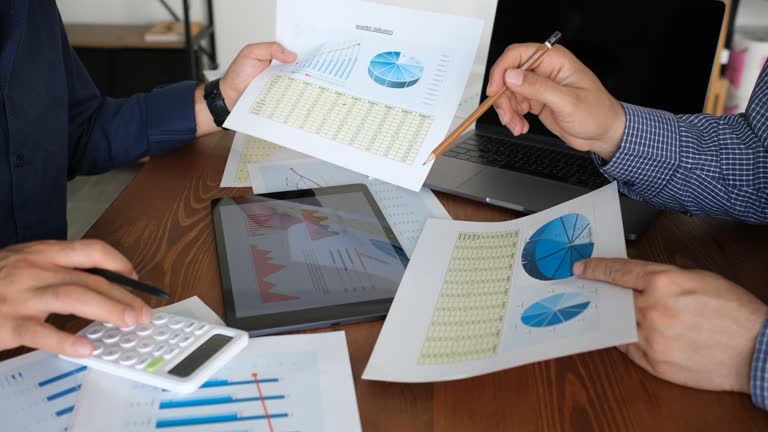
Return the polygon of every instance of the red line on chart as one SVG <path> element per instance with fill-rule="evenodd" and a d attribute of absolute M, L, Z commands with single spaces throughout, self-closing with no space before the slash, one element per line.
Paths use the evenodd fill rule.
<path fill-rule="evenodd" d="M 274 430 L 266 405 L 260 385 L 258 378 L 258 373 L 253 373 L 252 375 L 256 384 L 261 402 L 269 428 L 270 432 L 274 432 Z"/>
<path fill-rule="evenodd" d="M 304 176 L 298 172 L 293 168 L 290 168 L 290 171 L 301 178 L 310 182 L 313 183 L 319 187 L 323 187 L 319 183 L 305 176 Z"/>
<path fill-rule="evenodd" d="M 357 248 L 354 248 L 355 251 L 363 269 L 367 274 L 367 269 L 361 256 Z"/>

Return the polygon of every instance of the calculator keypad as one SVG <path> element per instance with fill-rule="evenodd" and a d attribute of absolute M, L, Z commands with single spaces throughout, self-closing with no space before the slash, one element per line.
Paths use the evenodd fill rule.
<path fill-rule="evenodd" d="M 103 361 L 115 363 L 152 373 L 157 371 L 164 364 L 178 356 L 210 328 L 208 324 L 191 319 L 170 315 L 160 312 L 155 312 L 151 323 L 134 326 L 127 328 L 119 328 L 109 323 L 95 322 L 79 333 L 91 339 L 95 349 L 91 356 Z"/>

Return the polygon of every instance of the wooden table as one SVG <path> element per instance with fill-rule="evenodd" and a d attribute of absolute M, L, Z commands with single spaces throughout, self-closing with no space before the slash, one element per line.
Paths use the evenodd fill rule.
<path fill-rule="evenodd" d="M 529 365 L 470 379 L 444 383 L 408 385 L 366 381 L 360 378 L 381 328 L 381 321 L 336 328 L 346 331 L 363 431 L 490 431 L 623 430 L 652 431 L 711 430 L 768 431 L 768 414 L 754 407 L 748 395 L 699 391 L 667 383 L 646 373 L 614 348 Z M 223 310 L 219 272 L 209 202 L 216 197 L 249 193 L 248 189 L 222 189 L 218 187 L 233 134 L 221 133 L 197 140 L 193 145 L 151 160 L 86 235 L 107 241 L 131 259 L 142 279 L 167 289 L 177 301 L 196 295 L 223 317 Z M 768 301 L 766 252 L 768 228 L 664 213 L 640 240 L 629 244 L 629 256 L 716 271 L 756 293 L 764 301 Z M 501 221 L 521 216 L 509 211 L 443 194 L 437 196 L 456 220 Z M 86 323 L 73 317 L 54 317 L 53 323 L 74 332 Z M 20 353 L 22 349 L 0 354 L 1 359 Z M 154 307 L 164 304 L 153 298 L 145 298 Z"/>

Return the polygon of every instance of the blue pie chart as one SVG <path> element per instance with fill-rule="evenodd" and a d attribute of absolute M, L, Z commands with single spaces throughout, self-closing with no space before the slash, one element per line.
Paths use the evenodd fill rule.
<path fill-rule="evenodd" d="M 408 56 L 401 52 L 397 51 L 388 51 L 380 53 L 373 57 L 369 64 L 368 73 L 370 78 L 379 85 L 389 88 L 406 88 L 414 85 L 422 78 L 424 67 L 420 60 L 414 57 Z"/>
<path fill-rule="evenodd" d="M 522 252 L 522 262 L 525 272 L 533 278 L 544 281 L 557 280 L 572 277 L 572 267 L 574 263 L 591 257 L 594 250 L 594 245 L 591 224 L 587 217 L 578 213 L 570 213 L 546 223 L 535 232 L 526 243 Z"/>
<path fill-rule="evenodd" d="M 579 316 L 588 308 L 590 301 L 584 294 L 576 292 L 569 292 L 552 295 L 532 304 L 524 310 L 520 320 L 527 326 L 536 328 L 549 327 L 561 324 L 571 320 Z"/>

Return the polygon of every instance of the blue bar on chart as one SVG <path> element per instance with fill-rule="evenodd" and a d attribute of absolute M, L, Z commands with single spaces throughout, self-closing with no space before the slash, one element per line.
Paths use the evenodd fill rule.
<path fill-rule="evenodd" d="M 261 397 L 252 397 L 236 398 L 230 395 L 224 395 L 220 396 L 214 396 L 183 399 L 176 399 L 161 401 L 159 405 L 159 410 L 207 406 L 224 404 L 252 402 L 257 401 L 262 401 Z M 284 395 L 263 396 L 264 401 L 285 399 Z"/>
<path fill-rule="evenodd" d="M 232 381 L 224 379 L 213 379 L 207 381 L 200 387 L 201 389 L 219 387 L 233 386 L 248 385 L 255 385 L 255 379 Z M 279 382 L 279 378 L 271 378 L 267 379 L 260 379 L 257 381 L 261 384 L 268 383 L 274 383 Z"/>
<path fill-rule="evenodd" d="M 227 412 L 229 413 L 216 414 L 201 416 L 193 416 L 159 419 L 154 426 L 158 429 L 185 426 L 189 427 L 194 426 L 207 425 L 242 421 L 263 420 L 267 419 L 267 415 L 242 415 L 237 412 Z M 269 415 L 269 419 L 284 418 L 288 417 L 288 413 L 278 413 Z"/>

